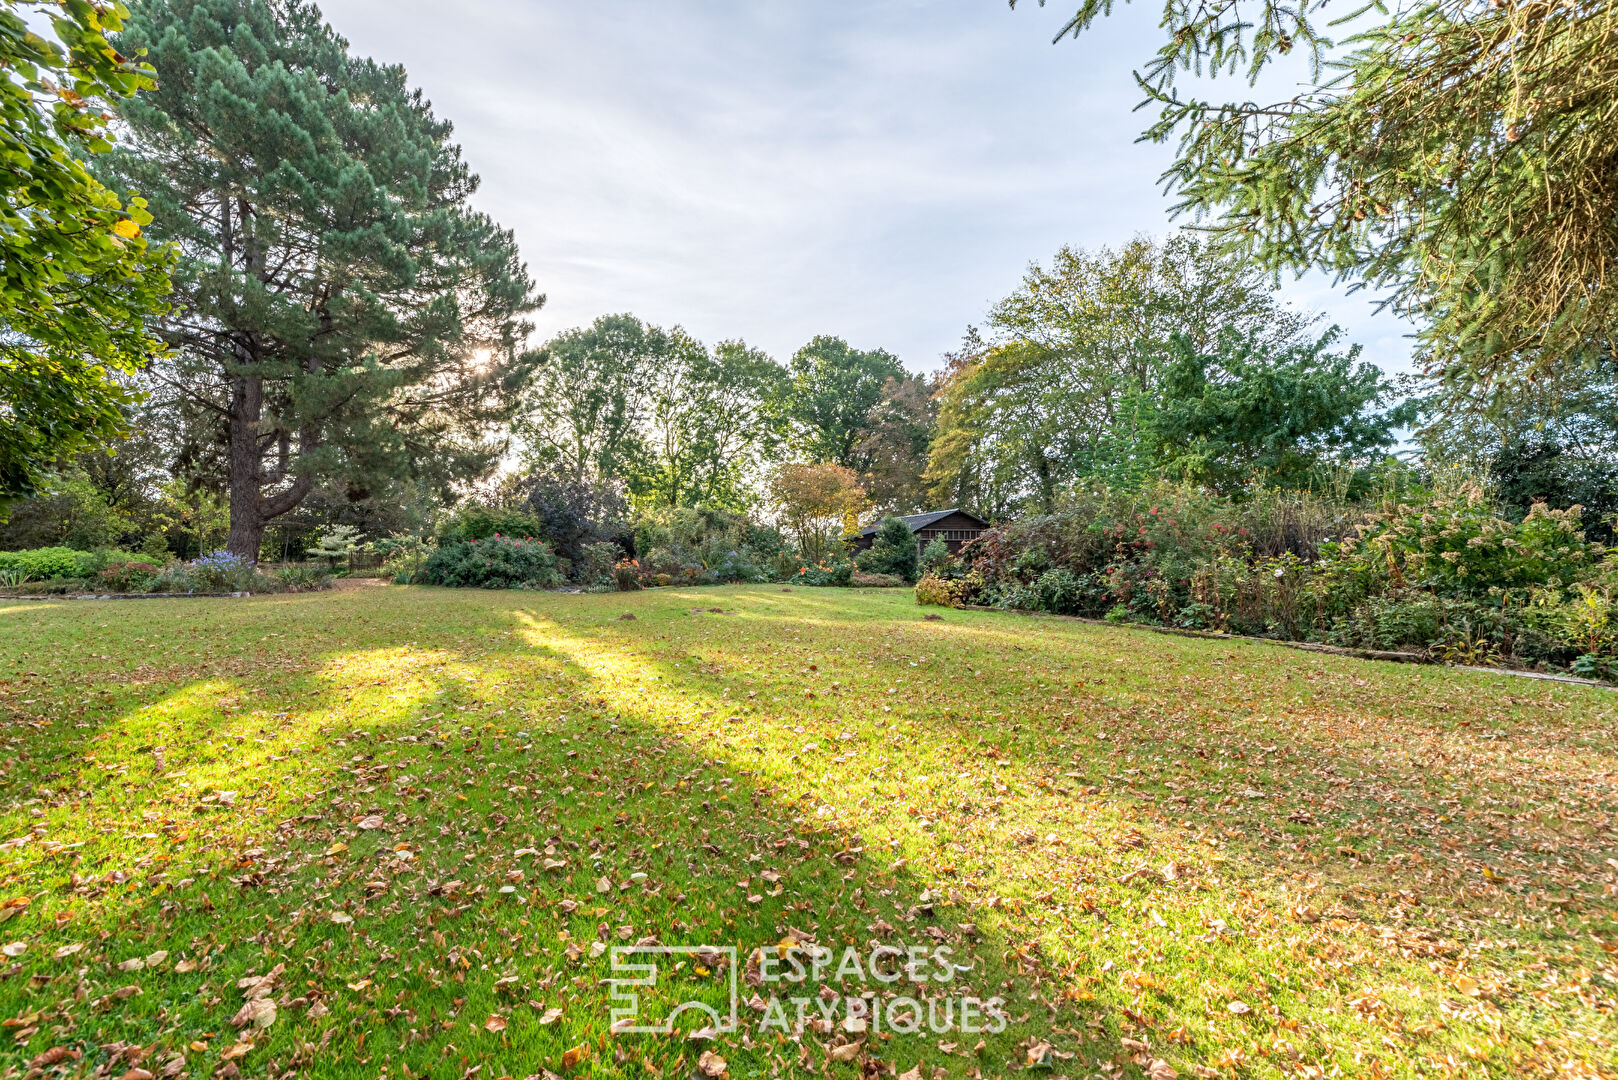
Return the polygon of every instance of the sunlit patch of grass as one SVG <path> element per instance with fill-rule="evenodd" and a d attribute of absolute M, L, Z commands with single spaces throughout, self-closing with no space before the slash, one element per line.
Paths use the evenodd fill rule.
<path fill-rule="evenodd" d="M 1612 1031 L 1612 701 L 1598 692 L 1006 615 L 918 610 L 903 593 L 756 587 L 584 597 L 399 589 L 219 602 L 33 605 L 0 621 L 0 717 L 5 719 L 0 902 L 16 901 L 0 939 L 23 946 L 0 985 L 0 1006 L 15 1022 L 0 1039 L 0 1063 L 65 1071 L 294 1074 L 525 1075 L 547 1068 L 605 1075 L 689 1074 L 705 1048 L 722 1054 L 732 1076 L 855 1074 L 863 1061 L 998 1075 L 1038 1058 L 1066 1074 L 1332 1075 L 1577 1074 L 1613 1068 Z M 651 937 L 665 943 L 769 946 L 796 932 L 826 943 L 948 943 L 971 970 L 954 990 L 1003 995 L 1014 1022 L 1002 1035 L 866 1038 L 845 1064 L 829 1053 L 858 1034 L 747 1030 L 712 1042 L 609 1034 L 606 944 Z M 270 1027 L 235 1029 L 243 977 L 277 971 Z M 685 970 L 677 990 L 719 1002 L 723 972 Z"/>

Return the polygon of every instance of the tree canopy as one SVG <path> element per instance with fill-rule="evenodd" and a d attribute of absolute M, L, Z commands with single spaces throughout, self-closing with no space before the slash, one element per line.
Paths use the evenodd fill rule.
<path fill-rule="evenodd" d="M 540 304 L 510 234 L 467 204 L 478 183 L 450 138 L 451 128 L 407 82 L 404 69 L 349 55 L 346 44 L 305 0 L 147 0 L 117 38 L 126 51 L 144 47 L 164 75 L 158 85 L 119 107 L 130 144 L 108 155 L 107 172 L 149 193 L 154 234 L 177 245 L 175 309 L 159 326 L 173 352 L 152 377 L 215 426 L 230 490 L 229 551 L 256 558 L 267 523 L 298 506 L 321 482 L 340 481 L 357 495 L 388 478 L 422 476 L 444 483 L 482 473 L 503 445 L 488 434 L 505 417 L 528 368 L 518 349 L 529 328 L 522 318 Z"/>
<path fill-rule="evenodd" d="M 1284 348 L 1300 341 L 1311 320 L 1283 304 L 1262 274 L 1190 235 L 1178 234 L 1159 244 L 1143 238 L 1115 250 L 1061 249 L 1049 267 L 1031 266 L 1017 290 L 992 307 L 985 334 L 970 330 L 961 350 L 949 357 L 940 391 L 938 421 L 926 475 L 936 503 L 969 505 L 996 517 L 1025 505 L 1049 511 L 1061 490 L 1080 477 L 1101 475 L 1117 480 L 1151 467 L 1136 439 L 1134 412 L 1141 395 L 1157 393 L 1173 340 L 1180 336 L 1196 351 L 1212 350 L 1222 333 L 1233 333 L 1262 349 Z"/>
<path fill-rule="evenodd" d="M 0 480 L 0 504 L 36 492 L 53 466 L 87 446 L 107 444 L 127 431 L 123 407 L 130 401 L 129 378 L 160 346 L 147 330 L 147 320 L 163 309 L 169 252 L 149 246 L 141 227 L 150 220 L 140 197 L 121 198 L 95 178 L 82 158 L 111 148 L 106 115 L 97 100 L 118 99 L 152 86 L 151 65 L 113 49 L 104 35 L 119 30 L 128 11 L 120 4 L 2 2 L 0 8 L 0 164 Z M 53 31 L 54 40 L 34 30 L 34 25 Z"/>
<path fill-rule="evenodd" d="M 853 348 L 842 338 L 821 335 L 816 337 L 796 352 L 788 365 L 790 380 L 782 410 L 790 426 L 791 445 L 799 455 L 810 461 L 827 462 L 862 471 L 870 466 L 870 453 L 861 449 L 861 442 L 870 431 L 869 416 L 881 402 L 889 379 L 902 379 L 907 376 L 897 357 L 881 349 L 864 351 Z"/>
<path fill-rule="evenodd" d="M 778 440 L 779 422 L 770 404 L 778 398 L 785 373 L 770 357 L 740 341 L 726 341 L 711 349 L 678 327 L 666 331 L 626 314 L 600 317 L 589 327 L 566 330 L 537 351 L 537 374 L 516 427 L 530 468 L 560 471 L 577 482 L 621 481 L 640 504 L 660 507 L 703 506 L 735 508 L 746 502 L 745 485 L 759 473 Z"/>
<path fill-rule="evenodd" d="M 1394 429 L 1414 420 L 1415 405 L 1407 400 L 1379 413 L 1375 407 L 1392 403 L 1394 389 L 1378 367 L 1358 360 L 1358 345 L 1340 353 L 1330 351 L 1342 333 L 1334 326 L 1314 341 L 1267 347 L 1227 330 L 1209 351 L 1198 350 L 1185 336 L 1176 336 L 1157 391 L 1141 398 L 1137 414 L 1143 453 L 1162 473 L 1232 491 L 1256 477 L 1281 486 L 1306 487 L 1316 478 L 1321 464 L 1352 464 L 1394 444 Z"/>
<path fill-rule="evenodd" d="M 1418 322 L 1431 364 L 1454 379 L 1494 381 L 1581 363 L 1591 352 L 1618 353 L 1618 195 L 1618 7 L 1605 0 L 1445 0 L 1361 9 L 1353 14 L 1362 29 L 1336 44 L 1317 25 L 1328 0 L 1165 1 L 1162 24 L 1170 36 L 1137 79 L 1159 117 L 1145 135 L 1158 141 L 1179 137 L 1178 156 L 1164 178 L 1181 199 L 1178 209 L 1204 220 L 1229 247 L 1272 269 L 1319 267 L 1389 291 L 1399 308 Z M 1312 86 L 1287 100 L 1216 101 L 1186 95 L 1175 82 L 1180 73 L 1246 74 L 1251 81 L 1280 58 L 1301 51 L 1311 59 Z M 1085 0 L 1057 38 L 1080 34 L 1113 9 L 1113 0 Z"/>

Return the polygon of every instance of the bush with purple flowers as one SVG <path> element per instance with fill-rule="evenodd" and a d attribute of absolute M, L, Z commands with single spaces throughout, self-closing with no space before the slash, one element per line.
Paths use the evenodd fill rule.
<path fill-rule="evenodd" d="M 229 592 L 252 591 L 258 582 L 254 561 L 223 550 L 219 550 L 199 557 L 188 565 L 187 570 L 195 592 Z"/>

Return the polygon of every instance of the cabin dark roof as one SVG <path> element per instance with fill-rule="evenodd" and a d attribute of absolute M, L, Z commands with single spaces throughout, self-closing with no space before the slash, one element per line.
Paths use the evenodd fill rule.
<path fill-rule="evenodd" d="M 904 521 L 913 533 L 918 531 L 953 514 L 959 514 L 970 518 L 984 528 L 988 528 L 988 523 L 974 515 L 958 508 L 951 508 L 944 510 L 915 515 L 902 516 L 900 520 Z M 859 536 L 873 536 L 881 526 L 879 522 L 860 530 Z"/>

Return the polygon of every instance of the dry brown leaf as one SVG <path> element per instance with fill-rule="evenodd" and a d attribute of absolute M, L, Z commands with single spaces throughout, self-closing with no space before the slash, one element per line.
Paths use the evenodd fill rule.
<path fill-rule="evenodd" d="M 220 1056 L 221 1061 L 230 1061 L 244 1056 L 254 1048 L 254 1044 L 250 1041 L 241 1041 L 225 1049 Z"/>
<path fill-rule="evenodd" d="M 844 1045 L 833 1047 L 829 1050 L 829 1055 L 832 1061 L 841 1062 L 849 1062 L 855 1060 L 862 1051 L 862 1042 L 853 1042 Z"/>

